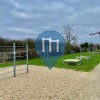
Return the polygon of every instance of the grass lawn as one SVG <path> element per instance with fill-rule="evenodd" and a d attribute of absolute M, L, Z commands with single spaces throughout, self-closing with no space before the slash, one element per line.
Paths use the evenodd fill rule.
<path fill-rule="evenodd" d="M 90 54 L 91 58 L 88 62 L 84 60 L 84 62 L 83 60 L 81 65 L 74 65 L 66 64 L 68 63 L 63 64 L 63 60 L 65 59 L 76 58 L 76 56 L 80 56 L 80 53 L 74 54 L 65 55 L 59 58 L 58 62 L 56 63 L 55 67 L 60 68 L 71 69 L 79 71 L 91 71 L 99 62 L 100 64 L 100 54 L 94 54 L 93 56 L 92 51 Z M 37 58 L 35 59 L 30 59 L 29 61 L 29 65 L 34 65 L 45 66 L 43 63 L 42 59 L 41 58 Z M 13 62 L 7 62 L 9 63 L 1 64 L 0 63 L 0 67 L 5 67 L 14 65 L 13 64 Z M 20 60 L 22 61 L 17 61 L 16 64 L 19 65 L 25 64 L 27 62 L 24 60 Z M 86 53 L 81 54 L 84 56 L 88 56 L 89 55 L 86 51 Z"/>

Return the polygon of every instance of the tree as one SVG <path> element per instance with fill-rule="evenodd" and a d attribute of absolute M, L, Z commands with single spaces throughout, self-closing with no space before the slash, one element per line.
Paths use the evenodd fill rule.
<path fill-rule="evenodd" d="M 72 32 L 71 34 L 72 26 L 68 25 L 63 27 L 64 28 L 64 32 L 63 33 L 67 42 L 70 42 L 72 37 Z"/>
<path fill-rule="evenodd" d="M 73 25 L 68 25 L 63 27 L 64 29 L 63 34 L 65 37 L 66 43 L 66 47 L 67 53 L 70 53 L 71 47 L 71 42 L 76 45 L 77 45 L 77 37 L 75 36 L 73 36 L 72 31 L 71 33 Z"/>
<path fill-rule="evenodd" d="M 75 46 L 77 46 L 78 41 L 76 36 L 73 36 L 72 39 L 72 44 Z"/>

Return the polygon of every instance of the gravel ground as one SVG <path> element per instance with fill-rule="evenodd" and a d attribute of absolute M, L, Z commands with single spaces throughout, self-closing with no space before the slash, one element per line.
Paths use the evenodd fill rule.
<path fill-rule="evenodd" d="M 18 77 L 13 77 L 1 80 L 0 81 L 0 100 L 100 100 L 100 98 L 97 98 L 95 84 L 96 75 L 86 72 L 80 72 L 71 70 L 52 68 L 54 69 L 50 70 L 46 67 L 32 66 L 31 64 L 29 67 L 29 73 L 22 74 L 17 76 Z M 2 70 L 0 70 L 0 73 L 3 73 L 5 70 L 5 72 L 10 71 L 12 70 L 11 66 L 10 68 L 6 68 Z M 23 67 L 24 66 L 20 66 L 16 68 L 18 69 L 22 69 Z M 10 76 L 12 76 L 12 73 L 7 74 Z M 5 75 L 4 77 L 6 77 Z M 0 78 L 2 78 L 1 76 Z"/>

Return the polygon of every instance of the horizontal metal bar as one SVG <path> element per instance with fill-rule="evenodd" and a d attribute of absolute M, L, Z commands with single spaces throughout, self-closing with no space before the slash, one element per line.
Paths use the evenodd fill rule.
<path fill-rule="evenodd" d="M 0 46 L 1 47 L 6 47 L 4 48 L 9 47 L 14 47 L 12 46 Z"/>
<path fill-rule="evenodd" d="M 3 59 L 12 58 L 14 57 L 0 57 L 0 59 L 1 59 L 5 58 Z"/>
<path fill-rule="evenodd" d="M 0 46 L 0 47 L 5 48 L 9 47 L 13 48 L 13 46 Z M 27 46 L 15 46 L 21 48 L 25 48 Z"/>
<path fill-rule="evenodd" d="M 19 47 L 22 48 L 27 46 L 17 46 L 15 47 Z"/>
<path fill-rule="evenodd" d="M 14 57 L 0 57 L 0 59 L 5 59 L 12 58 Z M 27 56 L 25 55 L 23 56 L 16 56 L 16 58 L 25 57 Z"/>
<path fill-rule="evenodd" d="M 17 53 L 21 53 L 25 52 L 26 54 L 26 51 L 21 51 L 19 52 L 15 52 Z"/>
<path fill-rule="evenodd" d="M 26 55 L 25 55 L 23 56 L 16 56 L 16 58 L 19 57 L 17 58 L 26 57 Z"/>
<path fill-rule="evenodd" d="M 4 52 L 0 52 L 0 54 L 9 54 L 9 53 L 13 54 L 14 52 Z M 19 52 L 15 52 L 16 53 L 21 53 L 25 52 L 26 54 L 26 51 L 21 51 Z"/>
<path fill-rule="evenodd" d="M 4 54 L 5 53 L 5 54 L 9 53 L 13 53 L 15 52 L 0 52 L 0 54 Z"/>

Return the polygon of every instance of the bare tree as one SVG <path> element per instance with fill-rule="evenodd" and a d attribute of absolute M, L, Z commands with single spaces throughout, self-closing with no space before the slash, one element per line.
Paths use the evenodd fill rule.
<path fill-rule="evenodd" d="M 78 41 L 76 36 L 73 36 L 72 39 L 72 44 L 76 46 L 77 46 Z"/>
<path fill-rule="evenodd" d="M 71 49 L 71 42 L 75 45 L 77 45 L 77 41 L 78 43 L 77 38 L 76 36 L 73 36 L 72 31 L 73 25 L 68 25 L 63 27 L 64 28 L 63 35 L 64 35 L 66 40 L 66 43 L 67 47 L 66 45 L 67 49 L 67 53 L 69 53 Z"/>
<path fill-rule="evenodd" d="M 67 42 L 70 42 L 72 37 L 72 33 L 71 33 L 73 25 L 69 26 L 71 25 L 68 25 L 63 27 L 64 29 L 63 33 Z"/>

